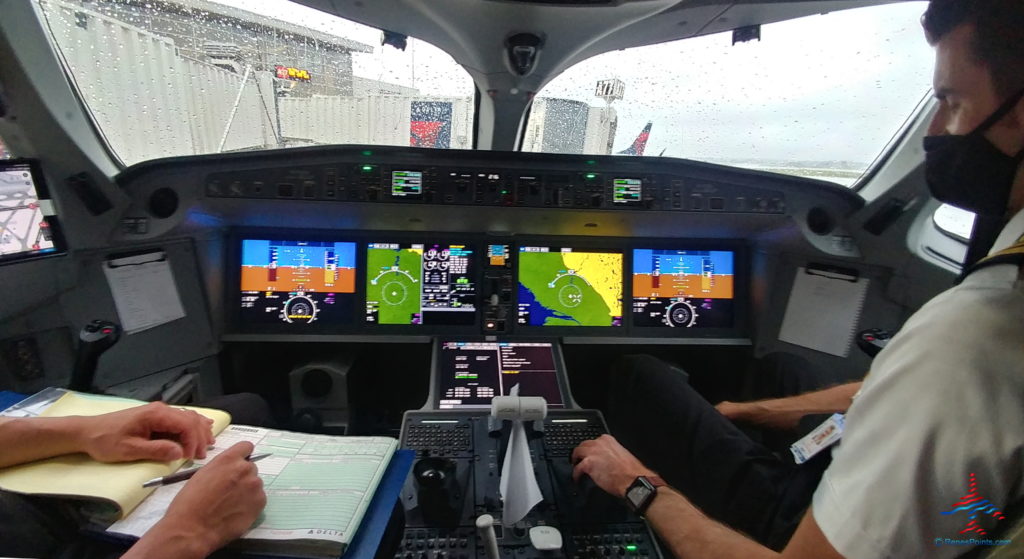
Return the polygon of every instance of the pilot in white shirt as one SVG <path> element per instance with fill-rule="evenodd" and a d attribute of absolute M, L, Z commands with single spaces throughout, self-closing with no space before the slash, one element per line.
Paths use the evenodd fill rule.
<path fill-rule="evenodd" d="M 997 264 L 979 269 L 917 311 L 875 360 L 858 396 L 849 407 L 843 439 L 813 496 L 813 502 L 780 556 L 797 559 L 958 557 L 981 545 L 997 545 L 999 532 L 1021 519 L 1007 516 L 1024 502 L 1024 282 L 1018 264 Z M 1022 241 L 1024 226 L 1024 3 L 1019 0 L 931 0 L 923 22 L 929 40 L 936 48 L 935 93 L 939 106 L 925 141 L 927 182 L 933 197 L 991 220 L 1012 216 L 992 248 L 997 252 Z M 695 559 L 779 557 L 778 553 L 710 518 L 692 503 L 686 488 L 657 487 L 652 491 L 628 491 L 644 478 L 661 479 L 611 436 L 583 443 L 575 450 L 576 476 L 587 474 L 606 491 L 639 501 L 635 504 L 678 558 Z M 771 459 L 747 443 L 731 447 L 751 454 L 740 458 L 754 468 Z M 750 486 L 769 492 L 773 474 Z M 664 443 L 665 453 L 687 454 Z M 710 416 L 687 412 L 709 425 Z M 734 494 L 734 487 L 719 486 L 723 494 Z M 688 485 L 700 494 L 699 480 Z M 676 426 L 681 433 L 700 431 Z M 713 467 L 702 473 L 716 478 Z"/>

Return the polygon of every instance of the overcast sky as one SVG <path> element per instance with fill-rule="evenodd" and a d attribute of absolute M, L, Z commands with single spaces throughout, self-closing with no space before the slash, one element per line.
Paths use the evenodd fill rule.
<path fill-rule="evenodd" d="M 617 78 L 626 82 L 625 99 L 614 104 L 620 120 L 614 150 L 626 148 L 649 119 L 654 125 L 646 153 L 702 159 L 841 160 L 870 163 L 879 153 L 930 89 L 933 52 L 924 40 L 919 21 L 927 2 L 908 2 L 819 15 L 762 27 L 762 41 L 733 45 L 729 33 L 607 53 L 582 62 L 558 77 L 541 92 L 542 96 L 563 97 L 600 105 L 604 102 L 592 96 L 599 79 Z M 380 31 L 290 3 L 255 0 L 217 0 L 230 5 L 373 45 L 374 53 L 354 55 L 355 74 L 402 85 L 414 85 L 425 94 L 471 96 L 472 80 L 446 53 L 418 40 L 405 52 L 380 47 Z"/>

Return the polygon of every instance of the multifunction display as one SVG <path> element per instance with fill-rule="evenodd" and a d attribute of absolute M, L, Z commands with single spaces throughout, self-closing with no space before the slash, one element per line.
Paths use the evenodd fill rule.
<path fill-rule="evenodd" d="M 437 375 L 440 380 L 438 407 L 442 409 L 490 407 L 492 397 L 510 394 L 512 388 L 518 385 L 520 396 L 540 396 L 545 398 L 549 407 L 564 407 L 564 399 L 559 387 L 558 374 L 553 346 L 547 342 L 523 343 L 505 342 L 445 342 L 441 344 L 437 365 Z"/>
<path fill-rule="evenodd" d="M 618 204 L 636 204 L 641 202 L 642 196 L 642 180 L 635 178 L 615 178 L 613 181 L 613 203 Z"/>
<path fill-rule="evenodd" d="M 518 310 L 518 324 L 533 326 L 622 326 L 623 258 L 622 252 L 606 251 L 588 251 L 565 248 L 534 246 L 520 246 L 519 251 L 518 276 L 519 289 Z"/>
<path fill-rule="evenodd" d="M 395 243 L 379 243 L 369 243 L 367 251 L 366 322 L 385 325 L 474 325 L 476 318 L 476 290 L 473 251 L 463 244 Z"/>
<path fill-rule="evenodd" d="M 392 171 L 391 192 L 392 196 L 397 197 L 416 197 L 422 194 L 423 184 L 423 173 L 420 171 L 396 171 Z"/>
<path fill-rule="evenodd" d="M 356 243 L 350 242 L 243 239 L 241 250 L 241 319 L 246 322 L 265 323 L 309 324 L 316 322 L 339 324 L 350 322 L 356 289 Z"/>
<path fill-rule="evenodd" d="M 730 251 L 709 251 L 674 249 L 634 249 L 633 254 L 633 325 L 640 327 L 729 328 L 734 325 L 734 253 Z"/>
<path fill-rule="evenodd" d="M 52 208 L 47 200 L 43 200 L 47 195 L 43 187 L 41 175 L 32 168 L 33 164 L 26 162 L 0 162 L 0 262 L 53 253 L 63 249 L 57 245 L 51 220 L 44 216 L 44 206 Z"/>

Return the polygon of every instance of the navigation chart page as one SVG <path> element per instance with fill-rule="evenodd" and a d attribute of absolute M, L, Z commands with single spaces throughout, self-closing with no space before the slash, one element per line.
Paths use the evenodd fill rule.
<path fill-rule="evenodd" d="M 476 290 L 472 249 L 461 244 L 399 243 L 369 243 L 367 254 L 366 322 L 384 325 L 473 325 L 476 318 Z"/>
<path fill-rule="evenodd" d="M 728 328 L 734 327 L 734 253 L 730 251 L 709 251 L 674 249 L 634 249 L 633 254 L 633 325 L 640 327 Z"/>
<path fill-rule="evenodd" d="M 576 251 L 570 248 L 559 248 L 520 246 L 518 267 L 519 295 L 518 324 L 534 326 L 622 326 L 623 264 L 623 255 L 619 252 L 605 251 Z"/>
<path fill-rule="evenodd" d="M 350 322 L 354 308 L 356 269 L 356 244 L 351 242 L 287 240 L 262 240 L 246 239 L 242 241 L 241 262 L 241 317 L 243 321 L 262 323 L 308 324 L 315 322 L 334 324 Z"/>
<path fill-rule="evenodd" d="M 0 258 L 30 255 L 38 255 L 56 252 L 52 232 L 42 213 L 37 190 L 28 164 L 16 164 L 0 168 Z"/>

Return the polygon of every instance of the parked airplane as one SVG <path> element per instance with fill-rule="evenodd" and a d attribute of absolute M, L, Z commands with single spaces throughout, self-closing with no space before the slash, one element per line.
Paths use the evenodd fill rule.
<path fill-rule="evenodd" d="M 649 138 L 652 126 L 652 122 L 649 121 L 644 128 L 629 147 L 624 150 L 616 153 L 622 155 L 643 156 L 646 145 Z"/>

